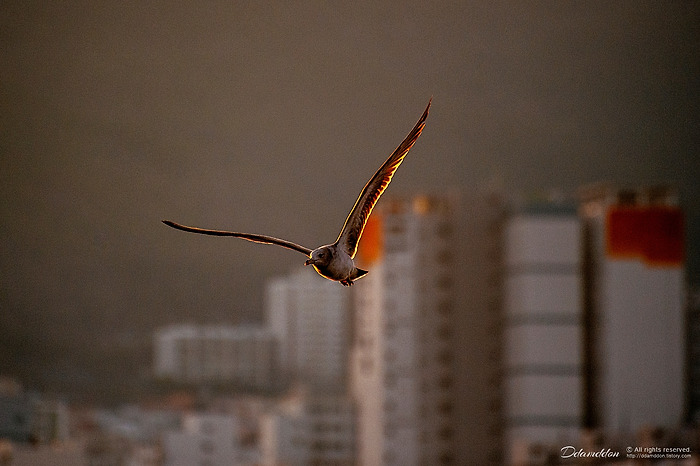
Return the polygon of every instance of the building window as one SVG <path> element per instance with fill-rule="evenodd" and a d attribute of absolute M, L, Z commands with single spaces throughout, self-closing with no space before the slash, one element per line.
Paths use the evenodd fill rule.
<path fill-rule="evenodd" d="M 395 456 L 393 452 L 391 451 L 385 451 L 383 455 L 383 457 L 384 463 L 389 464 L 393 463 L 395 460 Z"/>
<path fill-rule="evenodd" d="M 201 425 L 201 429 L 202 433 L 208 435 L 212 435 L 215 431 L 216 430 L 214 424 L 210 422 L 207 421 L 203 421 Z"/>
<path fill-rule="evenodd" d="M 448 290 L 450 289 L 452 284 L 452 280 L 450 276 L 448 275 L 439 275 L 436 279 L 436 283 L 437 287 L 441 290 Z"/>
<path fill-rule="evenodd" d="M 392 422 L 387 422 L 384 429 L 385 431 L 385 437 L 389 438 L 393 438 L 395 434 L 396 428 L 395 424 Z"/>
<path fill-rule="evenodd" d="M 452 413 L 453 411 L 454 405 L 452 401 L 450 400 L 443 400 L 438 403 L 437 408 L 438 412 L 443 415 L 448 415 Z"/>
<path fill-rule="evenodd" d="M 437 307 L 438 313 L 446 317 L 451 315 L 453 310 L 453 305 L 451 301 L 447 300 L 443 300 L 438 303 Z"/>
<path fill-rule="evenodd" d="M 390 320 L 386 322 L 385 329 L 385 333 L 387 337 L 392 337 L 396 335 L 396 322 L 392 320 Z"/>
<path fill-rule="evenodd" d="M 442 389 L 447 389 L 451 387 L 453 383 L 453 378 L 449 375 L 443 375 L 439 377 L 438 382 L 438 386 Z"/>
<path fill-rule="evenodd" d="M 452 255 L 451 251 L 447 249 L 443 249 L 438 252 L 436 256 L 437 262 L 438 264 L 443 265 L 447 265 L 452 263 Z"/>
<path fill-rule="evenodd" d="M 447 450 L 445 450 L 440 454 L 439 459 L 439 463 L 445 465 L 454 464 L 454 455 L 451 451 Z"/>
<path fill-rule="evenodd" d="M 365 375 L 370 373 L 373 369 L 373 360 L 370 358 L 362 358 L 360 364 L 361 370 Z"/>
<path fill-rule="evenodd" d="M 447 365 L 451 363 L 454 359 L 452 351 L 448 349 L 443 349 L 438 352 L 436 356 L 437 362 L 443 365 Z"/>
<path fill-rule="evenodd" d="M 438 236 L 442 239 L 444 239 L 449 240 L 452 234 L 453 230 L 451 223 L 447 222 L 441 222 L 437 225 L 436 230 L 436 232 Z"/>
<path fill-rule="evenodd" d="M 204 439 L 200 444 L 200 449 L 203 453 L 208 455 L 213 453 L 214 449 L 215 449 L 214 446 L 213 442 L 209 439 Z"/>
<path fill-rule="evenodd" d="M 451 326 L 447 324 L 443 324 L 438 327 L 437 332 L 437 336 L 441 339 L 446 339 L 450 337 L 452 332 Z"/>
<path fill-rule="evenodd" d="M 447 441 L 451 439 L 452 439 L 452 435 L 454 434 L 454 430 L 449 426 L 442 426 L 438 432 L 438 437 L 442 440 Z"/>

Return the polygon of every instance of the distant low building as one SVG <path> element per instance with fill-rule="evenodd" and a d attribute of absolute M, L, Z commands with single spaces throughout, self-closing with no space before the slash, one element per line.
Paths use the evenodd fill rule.
<path fill-rule="evenodd" d="M 154 373 L 157 379 L 192 384 L 207 383 L 233 384 L 243 388 L 262 389 L 272 388 L 276 384 L 277 359 L 276 340 L 268 329 L 249 326 L 181 325 L 174 325 L 158 329 L 154 336 Z"/>
<path fill-rule="evenodd" d="M 70 433 L 69 418 L 70 420 L 69 410 L 66 404 L 61 401 L 43 399 L 34 403 L 32 408 L 32 426 L 34 438 L 40 443 L 50 443 L 63 442 L 68 440 Z"/>
<path fill-rule="evenodd" d="M 0 439 L 7 439 L 14 442 L 38 444 L 42 443 L 46 444 L 66 441 L 69 437 L 69 412 L 66 404 L 60 401 L 45 399 L 38 394 L 26 393 L 20 389 L 12 392 L 5 391 L 0 393 Z"/>
<path fill-rule="evenodd" d="M 233 464 L 237 464 L 236 459 L 237 454 L 236 435 L 237 426 L 234 418 L 230 416 L 211 414 L 192 414 L 186 416 L 183 421 L 182 430 L 168 432 L 163 435 L 163 466 L 187 466 L 196 465 L 219 466 L 229 466 Z"/>
<path fill-rule="evenodd" d="M 25 396 L 0 396 L 0 438 L 8 439 L 17 442 L 26 442 L 30 441 L 32 433 L 31 416 L 31 401 Z"/>
<path fill-rule="evenodd" d="M 348 466 L 355 464 L 354 423 L 352 401 L 344 395 L 320 395 L 312 393 L 299 393 L 279 402 L 273 409 L 262 417 L 260 432 L 261 466 L 324 464 L 325 465 Z"/>

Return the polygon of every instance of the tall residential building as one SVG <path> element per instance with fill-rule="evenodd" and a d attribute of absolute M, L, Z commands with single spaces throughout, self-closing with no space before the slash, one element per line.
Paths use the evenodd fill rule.
<path fill-rule="evenodd" d="M 244 388 L 266 389 L 273 388 L 276 382 L 277 366 L 277 343 L 272 333 L 267 329 L 249 326 L 187 325 L 172 325 L 157 330 L 154 337 L 154 373 L 157 378 L 183 383 L 225 383 L 236 384 Z"/>
<path fill-rule="evenodd" d="M 582 425 L 583 401 L 583 339 L 581 285 L 581 225 L 574 205 L 549 202 L 533 202 L 515 211 L 507 220 L 505 240 L 505 359 L 505 418 L 506 436 L 511 464 L 530 464 L 533 453 L 552 445 L 567 445 L 579 438 Z"/>
<path fill-rule="evenodd" d="M 671 428 L 677 427 L 682 420 L 684 400 L 685 343 L 684 317 L 685 301 L 684 278 L 684 219 L 674 189 L 662 187 L 618 191 L 605 187 L 583 189 L 580 211 L 584 224 L 584 292 L 585 312 L 588 331 L 586 338 L 587 406 L 584 414 L 586 424 L 599 427 L 606 433 L 615 435 L 635 433 L 644 425 Z"/>
<path fill-rule="evenodd" d="M 347 395 L 347 373 L 351 332 L 350 290 L 336 283 L 320 278 L 312 268 L 303 268 L 268 282 L 265 308 L 267 325 L 280 343 L 281 368 L 287 381 L 291 382 L 291 390 L 287 397 L 279 401 L 264 417 L 261 423 L 261 464 L 268 465 L 288 464 L 293 465 L 312 464 L 355 465 L 354 446 L 354 415 L 351 401 Z"/>
<path fill-rule="evenodd" d="M 279 351 L 281 369 L 288 380 L 302 382 L 317 391 L 336 393 L 345 391 L 348 353 L 351 338 L 349 296 L 348 290 L 336 283 L 320 279 L 311 268 L 302 268 L 291 273 L 287 276 L 274 279 L 268 283 L 265 312 L 268 327 L 280 344 Z"/>
<path fill-rule="evenodd" d="M 419 197 L 412 200 L 385 200 L 370 218 L 360 245 L 360 258 L 371 272 L 355 286 L 356 313 L 352 389 L 357 406 L 357 452 L 359 464 L 388 465 L 451 464 L 498 464 L 500 459 L 500 402 L 499 365 L 500 353 L 498 315 L 500 297 L 498 283 L 500 223 L 501 204 L 497 197 L 481 196 L 467 200 L 454 197 Z M 473 283 L 466 283 L 466 275 L 477 274 Z M 472 224 L 464 223 L 467 210 Z"/>

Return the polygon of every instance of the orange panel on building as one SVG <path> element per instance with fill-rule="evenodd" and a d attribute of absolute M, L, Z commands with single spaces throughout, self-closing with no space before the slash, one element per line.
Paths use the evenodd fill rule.
<path fill-rule="evenodd" d="M 684 223 L 682 211 L 678 207 L 656 206 L 643 206 L 621 207 L 611 207 L 607 216 L 606 241 L 606 250 L 607 256 L 613 259 L 638 259 L 654 266 L 674 266 L 681 265 L 684 260 Z"/>
<path fill-rule="evenodd" d="M 365 226 L 358 248 L 358 254 L 361 264 L 367 266 L 378 260 L 382 255 L 383 248 L 382 229 L 383 229 L 381 212 L 374 212 L 369 218 Z"/>

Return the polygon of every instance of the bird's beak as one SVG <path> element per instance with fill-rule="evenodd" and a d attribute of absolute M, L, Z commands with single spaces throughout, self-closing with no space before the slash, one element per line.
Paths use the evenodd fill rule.
<path fill-rule="evenodd" d="M 313 259 L 309 259 L 305 262 L 305 266 L 306 264 L 307 266 L 312 264 L 314 263 Z"/>

